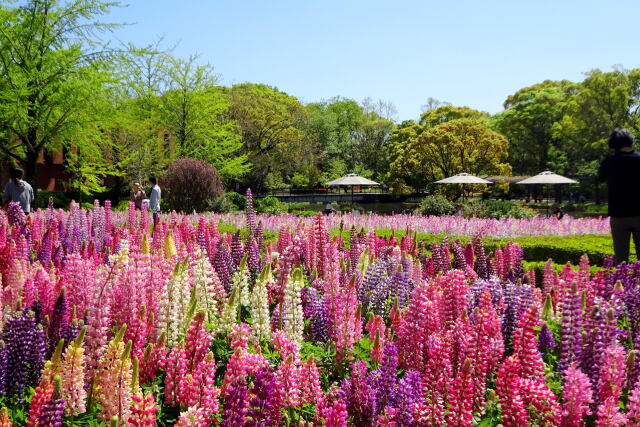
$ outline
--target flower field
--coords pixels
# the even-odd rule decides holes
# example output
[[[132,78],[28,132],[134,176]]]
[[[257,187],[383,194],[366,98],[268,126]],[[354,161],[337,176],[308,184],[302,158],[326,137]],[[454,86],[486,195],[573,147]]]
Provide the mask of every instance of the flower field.
[[[488,254],[477,236],[467,246],[447,239],[424,248],[410,231],[399,240],[377,236],[374,227],[419,230],[415,221],[456,228],[456,232],[484,229],[486,235],[607,232],[604,220],[530,221],[530,229],[516,223],[475,220],[392,217],[280,218],[255,216],[249,197],[247,215],[228,217],[230,225],[247,228],[244,233],[220,233],[217,215],[164,215],[152,233],[147,211],[112,214],[109,203],[84,211],[73,203],[69,211],[43,209],[26,218],[15,203],[0,215],[0,272],[2,280],[2,340],[0,348],[0,426],[116,425],[239,426],[301,425],[353,426],[523,426],[640,425],[640,357],[640,264],[615,268],[609,258],[602,269],[591,275],[588,259],[584,256],[577,270],[566,267],[557,275],[549,262],[540,280],[523,268],[522,249],[513,242]],[[339,225],[352,231],[350,238],[330,237],[329,231]],[[276,238],[265,242],[264,230],[277,230]]]

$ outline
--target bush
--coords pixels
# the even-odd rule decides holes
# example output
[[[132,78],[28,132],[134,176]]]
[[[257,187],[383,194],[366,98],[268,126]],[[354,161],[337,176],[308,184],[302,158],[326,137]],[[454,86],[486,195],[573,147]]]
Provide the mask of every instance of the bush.
[[[49,198],[53,198],[53,203],[55,208],[68,208],[70,203],[72,199],[69,194],[63,191],[56,191],[38,190],[35,197],[34,206],[36,208],[47,208],[48,204]]]
[[[176,160],[170,164],[166,173],[160,181],[163,188],[163,203],[165,207],[171,210],[181,211],[189,213],[193,211],[201,212],[210,208],[211,202],[223,194],[224,188],[221,180],[216,170],[211,164],[198,160],[185,158]]]
[[[486,200],[472,200],[463,205],[463,213],[465,217],[494,218],[500,219],[509,217],[516,218],[528,218],[536,216],[536,212],[533,210],[519,205],[510,201]]]
[[[254,203],[254,208],[257,213],[262,213],[275,215],[280,214],[286,211],[286,207],[284,203],[280,202],[277,198],[272,196],[268,196],[260,199],[256,199]]]
[[[233,191],[225,193],[225,198],[234,206],[236,211],[237,210],[244,211],[246,208],[246,196],[243,195]]]
[[[416,210],[416,212],[425,215],[433,215],[437,216],[450,215],[454,213],[455,209],[454,205],[446,198],[441,195],[433,195],[425,197],[421,202],[420,205]]]

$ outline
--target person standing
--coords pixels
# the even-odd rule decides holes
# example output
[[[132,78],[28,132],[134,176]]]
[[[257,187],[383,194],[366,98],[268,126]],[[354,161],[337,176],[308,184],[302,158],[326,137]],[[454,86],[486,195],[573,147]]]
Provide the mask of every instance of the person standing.
[[[151,193],[150,194],[149,207],[153,213],[154,228],[157,223],[160,211],[161,190],[157,182],[157,178],[154,176],[150,176],[148,179],[150,184],[152,185]]]
[[[130,197],[130,201],[134,202],[136,210],[141,210],[142,208],[142,203],[146,196],[145,192],[142,189],[142,185],[141,187],[140,183],[137,182],[133,184],[131,193]]]
[[[614,154],[605,158],[600,164],[598,177],[601,182],[606,182],[608,189],[608,211],[610,218],[610,224],[613,241],[616,265],[622,262],[628,262],[631,236],[633,236],[634,245],[636,249],[636,254],[640,254],[640,184],[640,154],[633,148],[635,136],[625,129],[615,129],[609,137],[608,142],[610,148],[614,150]]]
[[[24,175],[24,171],[18,167],[11,170],[11,179],[5,186],[3,196],[3,203],[6,204],[10,201],[19,203],[24,213],[28,215],[31,210],[31,205],[34,201],[34,193],[31,185],[22,179]]]

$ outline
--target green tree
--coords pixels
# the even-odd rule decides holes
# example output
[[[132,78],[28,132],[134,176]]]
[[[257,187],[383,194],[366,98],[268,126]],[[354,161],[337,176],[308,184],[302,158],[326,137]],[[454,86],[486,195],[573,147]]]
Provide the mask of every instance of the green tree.
[[[504,162],[508,149],[508,142],[503,136],[489,129],[486,122],[470,118],[456,118],[431,127],[427,125],[410,125],[399,128],[394,134],[394,158],[390,168],[390,180],[395,191],[422,190],[430,182],[462,172],[466,172],[477,175],[510,174],[510,166]]]
[[[225,92],[216,86],[217,78],[210,65],[197,65],[195,55],[185,60],[171,57],[168,62],[168,90],[160,99],[161,120],[174,141],[178,157],[188,157],[209,162],[214,165],[221,176],[230,179],[237,179],[250,170],[247,153],[240,153],[242,146],[241,136],[237,133],[235,121],[227,119],[227,111],[231,105]]]
[[[567,100],[575,89],[576,84],[566,81],[546,81],[535,85],[521,89],[514,94],[508,97],[504,104],[505,110],[494,116],[492,120],[492,128],[506,136],[509,141],[509,162],[512,166],[516,174],[536,174],[550,167],[549,161],[551,156],[559,150],[560,141],[553,133],[554,126],[565,114]]]
[[[236,122],[244,143],[243,152],[248,156],[253,168],[243,181],[257,191],[264,191],[266,181],[272,182],[286,181],[297,172],[304,169],[314,169],[318,153],[316,142],[305,138],[304,128],[307,118],[307,112],[298,99],[267,85],[247,83],[234,86],[227,90],[231,105],[228,112],[230,118]]]
[[[115,26],[96,21],[119,3],[99,0],[78,0],[61,4],[53,0],[29,0],[20,5],[0,5],[0,80],[0,124],[2,139],[0,149],[6,156],[23,165],[28,181],[37,185],[37,161],[40,155],[64,147],[68,150],[80,148],[80,152],[94,151],[102,138],[96,138],[96,99],[101,96],[105,85],[113,83],[112,76],[102,70],[103,62],[98,35]],[[88,179],[92,173],[102,175],[111,169],[107,163],[102,163],[94,169],[85,169],[82,174]]]

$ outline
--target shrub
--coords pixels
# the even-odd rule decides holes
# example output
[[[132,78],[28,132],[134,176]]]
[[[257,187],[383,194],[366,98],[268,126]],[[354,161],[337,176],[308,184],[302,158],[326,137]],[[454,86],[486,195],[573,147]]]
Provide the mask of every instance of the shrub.
[[[203,211],[210,207],[211,202],[223,194],[224,188],[221,180],[216,170],[211,164],[198,160],[185,158],[174,161],[170,164],[166,173],[160,181],[163,188],[163,204],[170,209],[186,212]]]
[[[492,218],[496,218],[498,219],[510,217],[515,218],[528,218],[536,216],[536,212],[533,210],[519,205],[510,201],[486,200],[472,200],[464,204],[464,216],[469,217]]]
[[[280,202],[277,198],[272,196],[268,196],[260,199],[256,199],[254,207],[256,212],[259,213],[273,214],[274,215],[283,213],[286,209],[284,203]]]
[[[246,196],[243,195],[233,191],[232,191],[225,193],[225,197],[230,203],[234,205],[236,211],[237,210],[244,211],[246,208]]]
[[[72,199],[69,194],[63,191],[56,191],[38,190],[35,196],[35,200],[34,205],[35,208],[48,208],[49,197],[53,199],[53,203],[55,208],[68,208],[70,203]]]
[[[418,208],[416,209],[417,213],[420,213],[424,215],[436,215],[434,216],[450,215],[454,213],[455,207],[448,199],[441,195],[432,195],[424,198],[421,202]]]

